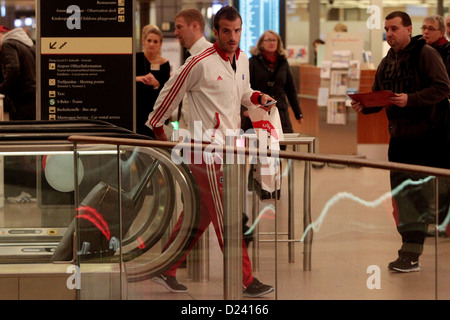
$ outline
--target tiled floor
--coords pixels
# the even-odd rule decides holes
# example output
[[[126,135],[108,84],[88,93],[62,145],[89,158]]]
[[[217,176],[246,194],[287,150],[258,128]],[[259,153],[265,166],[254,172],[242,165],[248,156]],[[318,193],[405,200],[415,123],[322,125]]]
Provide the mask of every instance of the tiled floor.
[[[395,300],[436,299],[446,299],[450,297],[450,274],[447,269],[450,247],[450,239],[438,239],[438,252],[439,278],[436,279],[435,238],[427,238],[424,251],[420,261],[422,268],[420,272],[404,274],[390,272],[387,268],[389,262],[396,259],[401,242],[400,237],[396,230],[389,193],[389,173],[374,169],[330,166],[326,166],[321,169],[312,169],[312,203],[313,221],[318,222],[321,214],[325,214],[321,225],[314,234],[311,271],[303,271],[303,242],[295,242],[295,262],[288,262],[288,243],[280,241],[275,242],[260,242],[258,270],[253,273],[260,281],[275,285],[276,292],[258,299],[305,300],[363,299],[375,300],[382,299]],[[174,294],[150,280],[128,285],[128,299],[172,300],[223,300],[223,257],[218,247],[214,232],[210,231],[210,240],[209,282],[196,282],[189,279],[187,269],[179,269],[177,277],[180,282],[188,286],[189,292],[185,294]],[[303,227],[302,204],[303,164],[297,163],[295,173],[295,239],[301,239]],[[277,220],[280,234],[287,229],[287,196],[284,192],[278,205]],[[274,231],[274,216],[269,209],[260,221],[260,232]],[[260,240],[267,239],[272,236],[261,235]],[[278,239],[286,239],[285,235],[280,235]],[[330,203],[329,199],[341,199]],[[287,184],[287,179],[283,179],[283,184]],[[260,210],[265,205],[260,202]],[[250,255],[254,253],[250,246]]]

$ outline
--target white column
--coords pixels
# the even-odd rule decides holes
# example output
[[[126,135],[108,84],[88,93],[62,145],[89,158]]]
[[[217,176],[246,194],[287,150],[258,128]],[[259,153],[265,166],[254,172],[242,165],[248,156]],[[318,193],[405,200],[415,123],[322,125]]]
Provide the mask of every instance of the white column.
[[[371,0],[371,5],[372,13],[368,12],[368,29],[370,25],[370,46],[375,67],[377,67],[381,61],[383,57],[383,47],[382,45],[384,29],[384,22],[385,20],[383,8],[383,0]]]

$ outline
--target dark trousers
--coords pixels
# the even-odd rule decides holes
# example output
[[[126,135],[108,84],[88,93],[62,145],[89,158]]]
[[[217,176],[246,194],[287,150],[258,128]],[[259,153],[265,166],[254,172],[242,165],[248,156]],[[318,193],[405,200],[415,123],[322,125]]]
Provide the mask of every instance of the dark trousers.
[[[10,120],[36,120],[36,99],[34,94],[30,96],[26,95],[24,97],[13,99],[10,114]]]
[[[399,251],[400,255],[413,255],[418,256],[422,253],[425,236],[428,229],[428,225],[435,215],[435,199],[436,195],[435,184],[435,178],[431,177],[403,172],[392,171],[390,174],[394,217],[397,224],[397,229],[402,237],[402,246]],[[391,138],[389,148],[389,161],[415,165],[435,167],[443,167],[445,164],[443,160],[447,151],[444,143],[440,140],[431,136],[423,138]],[[440,207],[448,206],[448,201],[442,197],[442,202]]]

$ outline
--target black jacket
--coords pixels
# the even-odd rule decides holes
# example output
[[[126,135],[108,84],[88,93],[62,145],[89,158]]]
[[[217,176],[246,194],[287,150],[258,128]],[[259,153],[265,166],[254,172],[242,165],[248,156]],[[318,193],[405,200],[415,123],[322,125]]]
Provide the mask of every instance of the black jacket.
[[[429,136],[433,133],[434,122],[437,120],[435,116],[436,105],[448,96],[450,89],[450,82],[442,59],[436,50],[425,44],[425,40],[415,36],[406,48],[396,53],[391,49],[379,65],[372,91],[385,90],[390,90],[396,93],[408,93],[408,102],[406,107],[402,108],[395,106],[387,107],[386,111],[389,122],[389,130],[391,137],[402,138],[409,138]],[[363,113],[373,113],[381,110],[381,108],[367,108]]]
[[[450,78],[450,42],[444,42],[446,43],[436,45],[432,44],[431,46],[437,50],[441,56],[446,67],[447,72]]]
[[[285,57],[279,56],[273,69],[270,68],[268,63],[261,54],[257,56],[254,56],[249,59],[250,77],[250,81],[252,89],[261,91],[277,100],[277,106],[280,112],[288,110],[288,101],[294,112],[296,119],[299,119],[303,117],[302,111],[300,107],[298,98],[297,91],[290,67]]]
[[[12,99],[13,101],[22,100],[35,96],[36,92],[36,56],[35,47],[31,39],[19,36],[20,37],[14,37],[15,31],[16,29],[8,32],[3,39],[0,54],[4,79],[3,83],[0,86],[0,93],[4,94]]]

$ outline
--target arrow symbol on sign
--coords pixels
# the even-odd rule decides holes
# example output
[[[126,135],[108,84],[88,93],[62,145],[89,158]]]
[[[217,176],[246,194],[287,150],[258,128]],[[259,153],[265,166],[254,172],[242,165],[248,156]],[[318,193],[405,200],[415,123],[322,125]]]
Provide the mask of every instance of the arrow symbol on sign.
[[[55,47],[57,42],[52,43],[54,44],[50,43],[49,45],[50,49],[56,49],[56,47]]]

